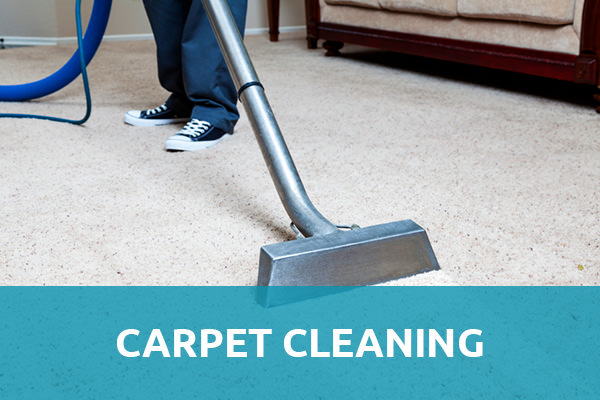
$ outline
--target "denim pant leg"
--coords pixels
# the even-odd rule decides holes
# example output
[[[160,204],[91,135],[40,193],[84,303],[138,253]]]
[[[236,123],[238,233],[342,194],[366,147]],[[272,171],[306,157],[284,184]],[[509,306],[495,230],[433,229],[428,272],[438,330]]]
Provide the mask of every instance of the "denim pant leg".
[[[190,114],[193,108],[193,104],[189,99],[185,91],[183,72],[181,44],[184,29],[191,3],[191,0],[143,0],[156,43],[157,52],[158,75],[161,86],[171,93],[166,103],[169,107],[174,109],[182,115]]]
[[[192,118],[208,121],[217,127],[231,133],[235,124],[240,117],[236,106],[237,100],[237,92],[205,11],[201,0],[191,0],[189,12],[184,26],[181,46],[182,46],[183,82],[188,98],[194,103]],[[228,0],[239,31],[244,32],[247,5],[247,0]]]

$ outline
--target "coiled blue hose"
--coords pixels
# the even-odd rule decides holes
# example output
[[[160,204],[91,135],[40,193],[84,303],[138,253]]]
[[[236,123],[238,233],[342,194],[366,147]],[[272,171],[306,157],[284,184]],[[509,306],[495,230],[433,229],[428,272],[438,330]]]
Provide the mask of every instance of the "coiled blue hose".
[[[112,0],[95,0],[87,29],[83,37],[81,22],[81,0],[76,0],[76,13],[78,49],[63,67],[51,75],[38,81],[19,85],[0,85],[0,101],[23,101],[42,97],[58,91],[76,79],[81,72],[84,82],[84,87],[86,94],[87,109],[84,118],[80,120],[70,120],[53,117],[22,114],[0,114],[0,117],[25,118],[36,118],[76,124],[82,124],[88,119],[91,112],[91,97],[89,91],[89,83],[87,78],[86,67],[94,56],[102,40],[109,18]]]

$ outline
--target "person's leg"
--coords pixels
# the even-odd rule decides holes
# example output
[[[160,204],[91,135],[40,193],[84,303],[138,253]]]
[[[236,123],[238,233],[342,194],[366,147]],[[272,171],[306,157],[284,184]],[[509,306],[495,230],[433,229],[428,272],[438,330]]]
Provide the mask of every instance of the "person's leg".
[[[157,50],[158,75],[161,86],[171,93],[166,103],[169,108],[175,110],[180,116],[190,116],[193,105],[186,94],[183,75],[182,56],[182,39],[192,0],[144,0],[143,2],[152,30],[155,39]]]
[[[183,71],[183,83],[188,99],[194,103],[192,118],[210,122],[214,126],[228,133],[232,133],[235,124],[240,117],[236,106],[237,100],[237,93],[201,0],[191,0],[188,16],[183,30],[181,46]],[[239,31],[244,33],[247,5],[247,0],[228,0]]]

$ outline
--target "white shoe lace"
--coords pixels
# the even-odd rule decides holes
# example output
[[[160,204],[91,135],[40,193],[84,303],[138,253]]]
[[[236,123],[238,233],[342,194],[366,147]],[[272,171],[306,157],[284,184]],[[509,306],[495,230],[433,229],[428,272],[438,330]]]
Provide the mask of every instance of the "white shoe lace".
[[[167,108],[166,104],[164,104],[160,106],[153,109],[146,110],[146,114],[149,115],[153,115],[167,110]]]
[[[181,130],[176,134],[194,138],[200,136],[207,132],[212,126],[209,122],[196,119],[193,119],[187,123],[182,130]]]

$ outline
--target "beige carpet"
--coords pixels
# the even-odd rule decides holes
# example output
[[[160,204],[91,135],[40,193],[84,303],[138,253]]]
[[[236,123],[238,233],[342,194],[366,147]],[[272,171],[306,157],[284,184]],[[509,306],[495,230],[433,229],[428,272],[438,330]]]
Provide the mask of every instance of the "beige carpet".
[[[572,85],[461,66],[445,71],[450,65],[349,47],[341,58],[325,58],[322,50],[308,51],[302,38],[287,35],[278,43],[269,43],[264,36],[247,37],[247,45],[308,191],[318,208],[335,223],[369,225],[411,218],[426,228],[442,269],[391,283],[401,285],[600,285],[600,120],[584,93]],[[178,127],[136,128],[122,123],[126,110],[158,106],[167,95],[157,84],[153,42],[104,43],[89,69],[94,103],[93,115],[84,127],[33,120],[0,119],[0,285],[255,285],[260,245],[293,239],[287,217],[273,187],[247,119],[243,115],[234,136],[211,150],[193,153],[166,153],[162,148],[165,139]],[[40,78],[59,67],[74,51],[71,46],[0,50],[0,84],[19,83]],[[0,112],[24,112],[79,117],[85,112],[80,82],[42,100],[26,103],[0,103]]]

